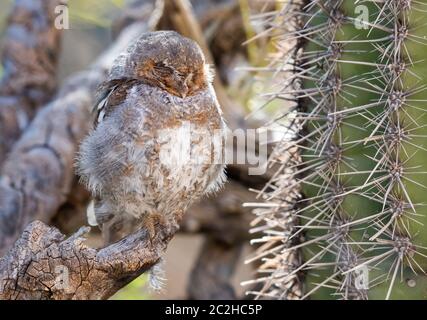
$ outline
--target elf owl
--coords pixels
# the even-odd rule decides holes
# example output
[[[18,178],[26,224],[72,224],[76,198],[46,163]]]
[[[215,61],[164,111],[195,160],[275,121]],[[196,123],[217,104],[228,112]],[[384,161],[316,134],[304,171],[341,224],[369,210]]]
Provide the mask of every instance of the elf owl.
[[[155,236],[156,224],[163,226],[178,223],[188,206],[205,194],[217,189],[225,181],[223,160],[226,126],[212,84],[212,74],[200,48],[195,42],[171,31],[145,33],[116,59],[106,81],[101,86],[99,100],[95,107],[96,118],[94,128],[82,143],[78,160],[78,172],[94,196],[94,208],[88,211],[89,224],[100,225],[108,242],[113,242],[140,228],[146,228],[151,237]]]

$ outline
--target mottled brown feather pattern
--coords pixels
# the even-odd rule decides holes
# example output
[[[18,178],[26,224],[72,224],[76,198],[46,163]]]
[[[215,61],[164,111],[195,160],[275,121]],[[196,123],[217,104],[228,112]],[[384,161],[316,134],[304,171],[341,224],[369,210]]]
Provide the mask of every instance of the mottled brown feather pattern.
[[[95,106],[96,116],[94,129],[82,143],[78,165],[80,175],[95,196],[95,218],[111,242],[139,228],[146,228],[152,233],[154,219],[167,225],[179,221],[188,206],[205,194],[218,188],[224,181],[224,164],[215,161],[219,156],[224,154],[226,126],[212,86],[208,68],[201,50],[195,42],[169,30],[144,34],[125,52],[118,57],[111,70],[108,79],[100,88],[99,103]],[[189,161],[176,161],[182,148],[192,155]],[[193,130],[195,134],[188,133],[188,127]]]

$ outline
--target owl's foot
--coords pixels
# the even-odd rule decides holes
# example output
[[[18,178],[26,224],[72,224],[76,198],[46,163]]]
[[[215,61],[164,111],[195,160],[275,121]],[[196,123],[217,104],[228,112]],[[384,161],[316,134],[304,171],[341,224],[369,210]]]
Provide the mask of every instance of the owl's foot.
[[[166,220],[164,215],[160,213],[151,213],[145,218],[144,222],[144,226],[146,229],[148,233],[151,245],[152,243],[153,245],[153,241],[156,236],[158,231],[164,229],[168,224],[167,220]]]

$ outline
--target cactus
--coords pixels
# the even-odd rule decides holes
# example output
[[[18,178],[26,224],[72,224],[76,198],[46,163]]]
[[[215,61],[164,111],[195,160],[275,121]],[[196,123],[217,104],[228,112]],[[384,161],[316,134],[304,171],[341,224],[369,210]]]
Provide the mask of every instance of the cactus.
[[[249,292],[259,298],[292,299],[427,299],[427,211],[426,200],[427,189],[427,102],[427,65],[424,60],[427,47],[427,29],[424,24],[427,7],[427,0],[297,0],[293,1],[278,1],[276,12],[259,14],[258,18],[272,34],[281,57],[273,60],[268,68],[278,80],[279,90],[266,96],[290,102],[291,106],[276,121],[276,126],[282,127],[286,138],[293,132],[292,139],[284,139],[277,144],[270,160],[276,173],[259,195],[263,200],[254,211],[258,225],[253,231],[263,231],[262,236],[252,242],[262,244],[251,261],[260,260],[259,277],[246,284],[259,283],[257,290]]]

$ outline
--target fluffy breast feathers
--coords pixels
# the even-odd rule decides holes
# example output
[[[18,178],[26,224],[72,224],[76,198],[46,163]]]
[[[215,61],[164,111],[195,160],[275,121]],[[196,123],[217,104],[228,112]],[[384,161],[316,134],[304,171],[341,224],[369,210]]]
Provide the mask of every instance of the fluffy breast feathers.
[[[92,210],[99,224],[114,218],[141,220],[145,216],[155,212],[166,216],[181,213],[193,202],[204,194],[217,189],[225,180],[224,171],[225,125],[214,92],[211,88],[197,95],[183,99],[168,94],[161,90],[137,81],[116,81],[109,84],[96,107],[96,127],[82,143],[78,163],[78,169],[82,179],[97,199]]]

